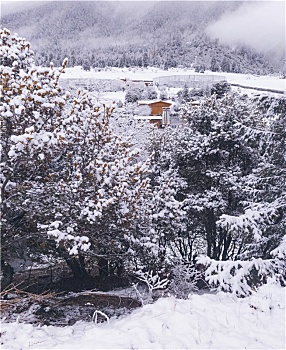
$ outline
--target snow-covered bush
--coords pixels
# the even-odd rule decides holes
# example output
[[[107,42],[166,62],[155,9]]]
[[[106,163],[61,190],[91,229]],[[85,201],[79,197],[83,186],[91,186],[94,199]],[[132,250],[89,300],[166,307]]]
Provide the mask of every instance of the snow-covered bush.
[[[148,87],[145,88],[142,93],[142,99],[148,100],[152,100],[157,99],[158,94],[156,89],[153,87],[148,86]]]
[[[138,106],[135,110],[135,114],[139,115],[140,116],[147,116],[151,115],[151,110],[150,106],[146,105],[142,105]]]
[[[71,99],[58,85],[59,77],[66,65],[66,59],[61,70],[55,70],[52,65],[48,68],[37,68],[30,65],[29,45],[23,44],[23,39],[12,36],[9,31],[1,30],[1,51],[6,58],[1,68],[4,79],[4,88],[2,93],[1,118],[3,133],[1,140],[2,189],[1,194],[3,219],[2,224],[2,246],[5,259],[13,259],[11,252],[11,245],[18,244],[17,252],[25,261],[25,255],[30,254],[49,253],[73,261],[74,274],[85,275],[84,266],[84,255],[89,254],[99,259],[103,259],[102,265],[108,265],[108,260],[117,261],[129,260],[130,255],[136,255],[139,240],[136,225],[136,219],[139,214],[143,196],[148,186],[148,160],[139,161],[140,150],[135,148],[130,140],[117,135],[110,123],[113,109],[106,106],[98,106],[94,104],[92,94],[79,92]]]
[[[48,68],[38,68],[33,66],[33,53],[30,49],[30,44],[24,39],[12,34],[6,29],[0,29],[0,36],[1,64],[0,69],[3,87],[1,91],[1,104],[0,108],[1,122],[1,211],[2,215],[1,228],[2,258],[11,259],[16,256],[25,262],[29,249],[27,245],[27,239],[35,240],[31,246],[35,247],[41,244],[34,234],[37,230],[37,220],[34,214],[38,211],[41,199],[37,197],[52,170],[56,165],[60,153],[55,150],[61,141],[61,135],[55,131],[60,123],[67,97],[61,90],[58,85],[59,76],[64,69],[67,62],[63,62],[63,67],[59,70],[54,69],[53,64]]]
[[[272,278],[276,279],[277,283],[281,284],[285,287],[285,269],[286,267],[285,260],[275,259],[262,260],[261,258],[248,261],[218,261],[202,256],[196,260],[197,265],[202,265],[205,269],[205,279],[208,284],[217,290],[234,293],[238,296],[243,297],[249,295],[261,285],[267,283],[268,278]]]
[[[181,189],[177,186],[174,198],[185,213],[175,235],[169,237],[166,244],[173,250],[174,245],[178,247],[177,252],[190,262],[196,254],[206,254],[215,260],[248,260],[252,257],[270,259],[270,253],[279,244],[285,228],[286,209],[285,194],[286,175],[285,170],[285,113],[269,116],[262,115],[249,98],[231,94],[219,99],[212,96],[195,108],[185,105],[185,116],[188,122],[182,130],[164,131],[158,140],[153,143],[151,148],[155,155],[154,189],[164,176],[174,179],[174,173],[185,185]]]
[[[190,293],[198,290],[197,283],[201,276],[201,272],[198,271],[195,267],[190,264],[185,264],[181,262],[176,264],[172,269],[171,281],[169,285],[168,290],[171,294],[178,298],[187,299]]]
[[[143,89],[138,87],[130,87],[126,92],[125,99],[125,103],[135,103],[142,98]]]
[[[224,81],[214,84],[211,88],[211,95],[215,94],[218,97],[216,98],[221,98],[231,90],[231,85],[225,81]]]
[[[136,279],[142,282],[147,286],[148,290],[147,302],[151,302],[152,300],[153,295],[154,291],[162,290],[166,289],[170,281],[169,281],[168,277],[162,278],[158,272],[151,271],[153,270],[143,272],[143,271],[138,270],[135,274]],[[143,304],[143,297],[139,291],[137,287],[138,283],[133,285],[138,295],[142,302]]]

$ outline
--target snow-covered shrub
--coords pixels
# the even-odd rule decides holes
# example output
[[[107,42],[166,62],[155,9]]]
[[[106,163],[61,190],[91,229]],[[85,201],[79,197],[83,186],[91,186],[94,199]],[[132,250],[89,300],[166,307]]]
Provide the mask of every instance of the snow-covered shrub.
[[[158,94],[154,87],[149,87],[151,86],[147,87],[146,87],[142,93],[142,99],[151,100],[157,99]]]
[[[168,99],[168,95],[166,89],[167,88],[162,88],[159,92],[159,99],[162,100],[166,100]]]
[[[250,261],[218,261],[211,259],[208,257],[201,256],[196,260],[197,265],[202,265],[205,269],[205,279],[208,284],[215,289],[236,294],[238,296],[243,297],[251,294],[260,286],[266,283],[269,278],[275,278],[278,283],[285,285],[285,271],[286,265],[285,260],[273,259],[264,260],[260,259],[254,259]]]
[[[214,84],[211,88],[211,95],[216,94],[217,98],[221,98],[231,90],[231,85],[225,81],[224,81]]]
[[[169,227],[180,217],[181,222],[174,234],[168,236],[166,245],[171,249],[176,246],[176,251],[190,262],[195,254],[205,254],[216,260],[248,260],[252,257],[266,259],[271,257],[270,252],[277,247],[285,230],[286,211],[285,190],[286,179],[285,166],[285,114],[263,116],[250,99],[232,93],[220,99],[213,96],[204,101],[196,108],[186,104],[184,111],[187,122],[184,128],[179,131],[164,130],[158,140],[152,143],[155,169],[154,176],[154,191],[164,176],[173,180],[176,173],[178,179],[177,183],[185,183],[184,189],[175,186],[174,199],[185,215],[176,215]],[[165,221],[167,216],[162,216]],[[187,253],[191,256],[184,257]]]
[[[125,103],[135,103],[142,98],[143,89],[138,87],[130,87],[126,92],[125,99]]]
[[[42,202],[38,196],[42,189],[43,183],[47,183],[59,158],[61,154],[56,146],[60,144],[62,135],[55,131],[59,124],[66,102],[67,96],[58,86],[59,76],[66,66],[67,61],[65,59],[61,69],[57,70],[52,65],[48,68],[33,67],[33,53],[28,42],[17,35],[13,35],[6,29],[0,29],[0,41],[1,61],[0,71],[2,82],[0,114],[1,120],[1,212],[2,216],[1,229],[2,257],[6,259],[13,259],[14,255],[26,262],[29,249],[27,246],[27,239],[35,240],[31,247],[41,246],[40,237],[36,235],[38,218],[34,215],[40,211],[40,202],[45,213],[47,202]]]
[[[194,291],[198,290],[197,283],[200,278],[201,274],[195,267],[189,264],[179,263],[172,268],[172,274],[171,281],[169,285],[168,290],[171,294],[178,298],[187,299],[190,293]]]
[[[122,263],[122,259],[128,260],[142,242],[136,227],[136,220],[142,204],[142,198],[148,186],[148,160],[139,160],[140,149],[136,148],[130,139],[117,135],[110,121],[114,108],[95,105],[92,94],[79,91],[72,99],[59,87],[59,77],[68,62],[65,60],[61,69],[56,71],[52,65],[48,68],[33,67],[30,59],[29,45],[23,39],[12,36],[9,31],[1,30],[1,52],[4,58],[0,67],[3,78],[2,104],[0,108],[3,134],[1,138],[1,166],[2,188],[1,192],[2,218],[2,245],[5,259],[12,259],[11,248],[15,242],[20,247],[16,253],[22,255],[24,260],[27,254],[52,254],[74,262],[78,261],[79,278],[84,269],[84,257],[87,253],[104,260],[103,264],[108,266],[108,259]]]
[[[157,272],[151,271],[153,270],[143,272],[143,271],[138,270],[135,274],[136,279],[137,279],[142,282],[147,286],[148,290],[147,302],[151,302],[154,291],[158,290],[162,290],[166,289],[169,283],[170,282],[168,277],[161,277],[161,275]],[[134,284],[135,289],[139,296],[139,297],[143,303],[143,299],[142,296],[138,290],[137,288],[138,284]]]

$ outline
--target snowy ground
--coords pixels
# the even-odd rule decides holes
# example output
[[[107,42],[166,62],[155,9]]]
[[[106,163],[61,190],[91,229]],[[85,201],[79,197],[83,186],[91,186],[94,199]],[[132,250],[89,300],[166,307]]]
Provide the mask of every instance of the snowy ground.
[[[1,333],[2,350],[15,349],[15,350],[38,349],[168,349],[285,349],[285,288],[269,284],[260,288],[258,292],[249,297],[242,299],[238,299],[232,295],[223,293],[198,295],[193,293],[188,300],[180,300],[172,297],[160,299],[153,304],[149,304],[127,316],[123,316],[118,319],[110,319],[109,323],[100,324],[79,322],[72,326],[61,328],[53,326],[42,326],[34,327],[28,324],[19,323],[8,323],[2,322]]]
[[[193,69],[178,69],[174,68],[167,71],[151,67],[138,69],[132,68],[109,68],[102,70],[97,70],[85,71],[79,66],[71,68],[67,68],[60,78],[62,83],[71,82],[75,79],[86,79],[87,81],[105,79],[118,80],[122,79],[133,80],[152,80],[156,77],[174,75],[200,75],[204,76],[211,75],[217,75],[217,73],[207,71],[204,73],[195,73]],[[229,83],[251,87],[251,89],[233,86],[231,90],[244,94],[252,95],[257,93],[271,95],[278,97],[283,95],[274,93],[264,92],[258,90],[254,90],[254,88],[272,89],[273,90],[285,91],[286,96],[286,83],[285,79],[280,79],[278,75],[268,76],[259,76],[242,74],[228,73],[218,73],[223,76],[224,76]],[[111,104],[119,101],[124,102],[126,91],[119,90],[112,92],[101,92],[97,98],[99,103],[104,103]],[[168,88],[167,93],[169,98],[176,96],[177,92],[182,89],[176,88]]]
[[[67,68],[65,73],[61,77],[62,80],[69,79],[119,79],[142,80],[153,80],[153,78],[161,76],[178,75],[193,75],[193,74],[205,76],[210,75],[220,75],[224,76],[228,82],[252,87],[272,89],[285,91],[286,87],[286,83],[285,79],[280,79],[278,75],[268,76],[260,76],[248,74],[224,73],[226,72],[218,73],[207,71],[204,73],[195,73],[193,69],[179,69],[175,68],[167,70],[163,70],[158,68],[153,68],[151,67],[138,69],[126,68],[109,68],[105,70],[98,71],[94,70],[89,71],[85,71],[80,67],[75,67],[73,68]]]

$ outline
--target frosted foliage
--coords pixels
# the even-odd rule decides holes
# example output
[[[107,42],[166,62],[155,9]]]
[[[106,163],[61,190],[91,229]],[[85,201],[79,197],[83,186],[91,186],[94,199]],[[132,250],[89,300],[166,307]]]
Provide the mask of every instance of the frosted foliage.
[[[48,236],[52,238],[56,241],[58,247],[62,242],[70,255],[78,255],[80,251],[83,252],[87,251],[90,247],[89,237],[83,236],[74,236],[75,228],[71,227],[64,227],[62,222],[56,221],[49,225],[47,232]],[[45,229],[47,227],[43,226],[41,227]]]
[[[176,265],[172,270],[172,278],[168,289],[172,295],[178,298],[184,299],[188,299],[189,294],[197,290],[196,282],[197,282],[201,274],[195,268],[191,266],[186,264],[181,263]]]
[[[252,206],[254,207],[245,210],[245,213],[239,216],[235,216],[223,214],[217,222],[218,226],[227,230],[230,232],[236,233],[242,232],[243,235],[247,232],[252,233],[255,240],[258,241],[260,240],[263,232],[263,224],[271,223],[271,219],[277,215],[277,211],[275,205],[256,204]]]
[[[257,289],[257,287],[267,282],[268,279],[274,277],[277,283],[281,283],[285,277],[285,269],[286,265],[284,260],[270,259],[271,260],[254,259],[250,261],[218,261],[202,256],[197,259],[197,265],[202,265],[206,268],[205,275],[206,282],[211,286],[221,291],[234,293],[238,296],[247,296]]]
[[[26,156],[32,157],[40,153],[39,157],[43,159],[45,158],[44,152],[50,153],[51,147],[58,142],[59,137],[55,132],[54,128],[57,123],[55,117],[61,114],[63,106],[65,105],[65,96],[61,96],[58,81],[59,77],[65,66],[66,62],[61,70],[55,70],[52,65],[50,68],[37,68],[31,66],[32,60],[32,54],[29,50],[30,45],[23,39],[11,35],[5,30],[1,32],[2,42],[6,44],[0,48],[5,51],[4,56],[4,64],[0,67],[3,80],[3,88],[4,92],[0,109],[2,122],[4,126],[5,133],[10,134],[8,140],[6,137],[2,139],[2,147],[5,151],[4,159],[8,162],[19,162],[19,158]],[[12,59],[16,60],[11,64]],[[17,54],[13,55],[14,50]]]
[[[11,206],[10,201],[13,196],[11,189],[13,184],[15,194],[24,190],[23,183],[29,188],[28,179],[34,179],[33,172],[43,166],[47,160],[51,158],[55,147],[60,142],[60,137],[55,130],[59,122],[58,118],[62,113],[67,97],[62,95],[58,83],[59,76],[68,62],[64,62],[62,69],[57,70],[52,67],[48,68],[37,68],[32,66],[33,60],[33,54],[30,50],[30,44],[16,35],[11,35],[9,31],[0,29],[2,43],[1,52],[3,56],[0,67],[3,87],[0,110],[2,131],[1,144],[1,171],[2,183],[1,200],[4,209],[3,216],[5,218],[7,208]]]
[[[130,141],[117,135],[109,123],[114,109],[103,106],[94,105],[92,94],[79,92],[73,98],[59,87],[59,78],[68,63],[65,59],[60,69],[55,69],[52,65],[48,68],[31,67],[25,57],[29,57],[28,45],[24,45],[22,39],[11,37],[10,33],[1,30],[2,39],[9,47],[5,57],[13,57],[12,51],[18,52],[16,58],[22,62],[17,65],[7,59],[1,67],[4,89],[1,108],[1,120],[5,134],[1,139],[1,144],[3,153],[1,161],[3,185],[1,195],[6,236],[13,236],[13,224],[9,226],[15,212],[24,210],[27,220],[31,227],[27,227],[27,237],[36,233],[44,237],[53,238],[58,246],[71,255],[85,253],[91,246],[91,240],[97,248],[114,254],[132,245],[130,230],[141,202],[141,198],[149,181],[146,177],[148,170],[148,161],[139,162],[138,157],[140,152]],[[54,223],[62,222],[57,228]]]
[[[278,258],[279,259],[286,259],[286,235],[284,235],[281,242],[278,247],[274,249],[271,253],[273,256]]]
[[[153,271],[141,272],[143,271],[137,271],[135,276],[136,276],[137,279],[143,282],[147,285],[150,295],[151,297],[152,292],[159,289],[164,289],[168,286],[169,282],[169,279],[167,278],[161,278],[159,274]]]
[[[16,71],[20,69],[25,69],[30,66],[34,63],[34,53],[30,49],[30,43],[16,34],[12,35],[8,29],[4,28],[5,29],[0,29],[0,57],[1,75],[4,70],[2,71],[3,67],[12,67],[11,71]]]
[[[110,249],[121,249],[122,243],[128,236],[125,232],[133,219],[137,209],[140,205],[140,198],[144,189],[148,185],[148,180],[141,177],[148,171],[148,162],[138,162],[137,158],[140,150],[131,148],[132,144],[113,133],[109,123],[113,110],[106,107],[94,107],[88,93],[78,93],[69,112],[63,120],[58,130],[62,146],[66,149],[66,158],[65,181],[56,184],[59,190],[69,194],[75,201],[67,203],[77,214],[77,218],[69,218],[70,226],[79,221],[79,226],[76,231],[86,231],[86,227],[98,227],[87,234],[91,238],[105,248],[110,245]],[[69,239],[69,235],[52,232],[59,239],[64,240]],[[76,243],[75,247],[69,250],[70,254],[77,254],[78,243],[74,239],[70,239]],[[117,238],[121,243],[112,240],[112,233],[117,229]],[[79,247],[86,249],[87,245]],[[60,213],[64,210],[59,208]]]

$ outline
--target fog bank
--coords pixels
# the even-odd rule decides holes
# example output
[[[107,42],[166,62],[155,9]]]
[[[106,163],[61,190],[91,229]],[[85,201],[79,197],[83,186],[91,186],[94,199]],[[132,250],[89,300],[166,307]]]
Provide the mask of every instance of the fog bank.
[[[217,38],[223,43],[231,45],[244,45],[249,46],[257,51],[265,53],[273,50],[274,51],[285,52],[285,20],[286,16],[285,9],[285,1],[270,1],[264,2],[260,1],[254,2],[248,2],[242,5],[240,8],[233,12],[223,15],[220,20],[210,25],[207,29],[207,33],[213,38]]]

